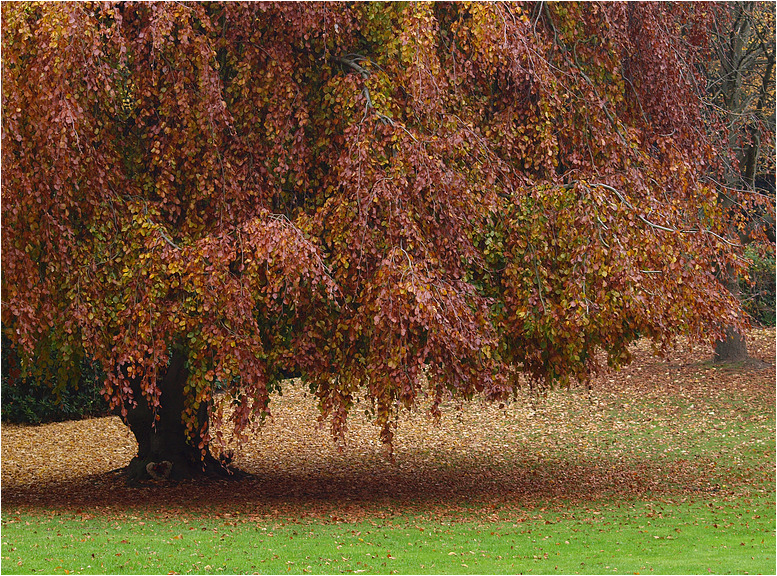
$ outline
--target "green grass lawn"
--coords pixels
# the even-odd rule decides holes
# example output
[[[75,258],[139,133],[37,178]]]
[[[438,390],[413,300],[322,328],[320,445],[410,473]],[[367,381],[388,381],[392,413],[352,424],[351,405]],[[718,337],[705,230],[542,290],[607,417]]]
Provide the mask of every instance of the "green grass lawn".
[[[710,573],[771,574],[775,569],[774,495],[754,495],[732,501],[708,497],[686,501],[640,502],[617,502],[581,507],[548,506],[543,510],[528,510],[526,519],[483,523],[480,518],[463,516],[454,520],[432,521],[427,517],[404,517],[348,523],[297,522],[291,519],[264,524],[239,517],[221,518],[154,519],[153,514],[123,514],[121,520],[64,513],[11,515],[3,513],[2,573],[276,573],[512,573],[607,573],[706,574]]]

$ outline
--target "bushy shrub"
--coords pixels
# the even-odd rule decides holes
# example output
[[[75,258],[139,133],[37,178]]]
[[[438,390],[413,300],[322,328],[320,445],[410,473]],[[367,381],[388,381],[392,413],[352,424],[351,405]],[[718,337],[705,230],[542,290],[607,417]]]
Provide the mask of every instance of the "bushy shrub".
[[[740,287],[744,309],[749,313],[754,322],[762,326],[775,326],[775,257],[774,246],[762,245],[750,245],[746,250],[746,256],[750,259],[749,278],[740,280]]]
[[[36,370],[34,375],[23,373],[17,351],[3,333],[2,340],[2,372],[0,393],[2,421],[20,423],[38,423],[77,419],[87,416],[99,416],[108,414],[108,405],[100,392],[102,385],[102,375],[99,367],[88,359],[83,357],[71,366],[63,366],[56,350],[49,350],[45,363]],[[66,378],[74,378],[75,385],[61,385]]]

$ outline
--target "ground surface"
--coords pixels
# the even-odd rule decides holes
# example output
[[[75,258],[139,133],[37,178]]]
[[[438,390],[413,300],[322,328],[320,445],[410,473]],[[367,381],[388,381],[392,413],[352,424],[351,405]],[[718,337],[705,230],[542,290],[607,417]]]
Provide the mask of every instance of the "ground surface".
[[[333,443],[327,429],[317,426],[315,400],[298,387],[287,387],[282,397],[273,398],[273,418],[251,436],[234,463],[254,476],[239,482],[212,481],[165,486],[129,487],[112,471],[127,464],[135,452],[134,439],[119,418],[113,417],[36,426],[2,425],[2,505],[4,515],[20,508],[65,509],[84,514],[152,507],[156,514],[205,513],[256,519],[278,517],[317,518],[329,521],[353,521],[396,514],[482,515],[484,520],[542,514],[542,506],[571,506],[586,502],[704,498],[736,499],[754,491],[774,495],[775,331],[754,330],[749,339],[750,354],[761,362],[732,366],[713,366],[707,346],[682,346],[662,359],[654,356],[647,342],[634,346],[635,362],[620,372],[600,375],[591,392],[579,387],[555,392],[534,406],[528,394],[502,408],[477,401],[461,406],[446,404],[440,425],[433,424],[422,410],[403,414],[397,430],[393,463],[378,441],[377,429],[364,418],[363,403],[352,412],[347,446],[340,450]]]

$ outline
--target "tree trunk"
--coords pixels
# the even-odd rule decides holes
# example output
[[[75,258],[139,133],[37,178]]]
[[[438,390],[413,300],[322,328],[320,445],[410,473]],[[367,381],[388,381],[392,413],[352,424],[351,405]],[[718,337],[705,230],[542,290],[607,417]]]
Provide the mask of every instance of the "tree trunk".
[[[727,326],[725,330],[725,339],[715,342],[714,357],[715,363],[727,363],[740,362],[748,359],[748,355],[746,341],[744,335],[740,333],[732,326]],[[738,281],[732,270],[728,269],[725,271],[726,275],[725,287],[738,299],[740,299],[740,293]]]
[[[748,356],[746,341],[743,335],[736,331],[732,326],[726,327],[725,339],[715,343],[714,360],[717,363],[728,363],[741,362],[747,360]]]
[[[212,456],[206,445],[204,455],[198,447],[200,434],[188,439],[182,417],[185,407],[184,387],[188,377],[186,365],[187,356],[185,350],[174,350],[166,372],[160,378],[158,384],[161,391],[160,406],[154,411],[140,391],[139,382],[133,382],[133,394],[138,406],[128,408],[126,422],[138,442],[138,452],[126,469],[127,481],[134,482],[151,479],[158,480],[168,479],[179,480],[204,475],[228,476],[233,473]],[[203,403],[198,412],[197,430],[207,430],[208,416],[207,406]]]

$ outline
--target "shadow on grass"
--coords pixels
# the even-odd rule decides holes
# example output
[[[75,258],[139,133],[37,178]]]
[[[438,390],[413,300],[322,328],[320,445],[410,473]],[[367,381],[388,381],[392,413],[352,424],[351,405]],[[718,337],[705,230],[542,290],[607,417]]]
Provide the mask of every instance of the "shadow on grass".
[[[537,459],[496,467],[491,460],[479,456],[461,459],[444,468],[426,463],[405,462],[392,464],[386,461],[369,463],[360,469],[286,470],[259,471],[239,480],[203,480],[135,487],[127,487],[122,476],[115,472],[69,479],[46,484],[2,485],[2,504],[9,508],[16,506],[50,509],[177,509],[192,513],[217,511],[270,516],[318,517],[339,520],[353,520],[365,513],[382,512],[410,514],[433,510],[437,513],[446,511],[515,509],[546,503],[570,503],[608,498],[632,498],[655,497],[662,494],[700,493],[717,491],[713,462],[705,460],[657,462],[649,461],[621,463],[609,460],[581,463]]]

